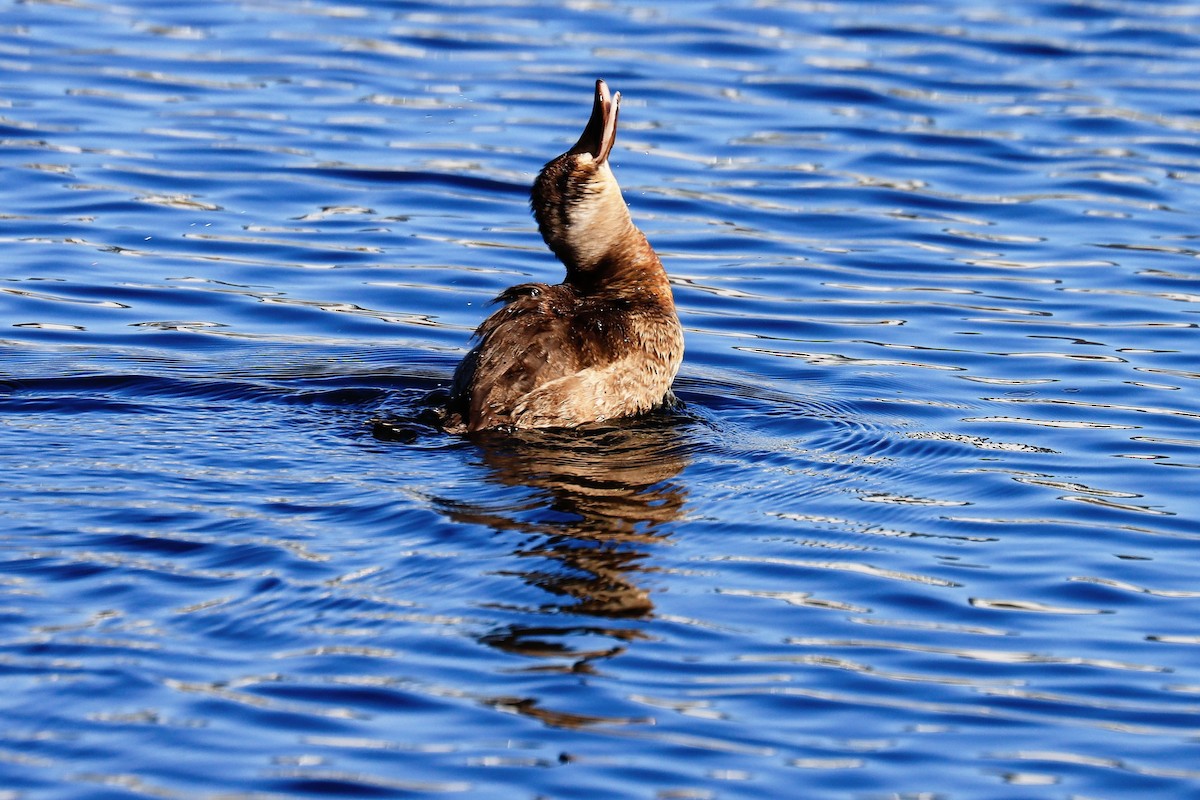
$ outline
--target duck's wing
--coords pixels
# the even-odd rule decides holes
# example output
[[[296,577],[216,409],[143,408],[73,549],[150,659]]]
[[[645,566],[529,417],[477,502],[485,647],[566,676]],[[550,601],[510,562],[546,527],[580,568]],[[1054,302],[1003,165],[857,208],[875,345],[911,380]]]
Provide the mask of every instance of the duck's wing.
[[[565,296],[571,291],[561,286],[526,284],[508,289],[497,300],[507,303],[482,323],[476,333],[479,342],[458,367],[454,381],[454,394],[466,408],[469,430],[479,430],[509,424],[513,410],[520,400],[538,387],[579,371],[581,367],[578,348],[574,347],[569,309],[574,298]]]

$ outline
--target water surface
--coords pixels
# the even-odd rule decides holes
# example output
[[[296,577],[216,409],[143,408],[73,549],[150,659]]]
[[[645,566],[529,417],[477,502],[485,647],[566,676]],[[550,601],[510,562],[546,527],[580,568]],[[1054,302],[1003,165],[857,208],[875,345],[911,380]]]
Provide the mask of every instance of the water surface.
[[[1198,360],[1200,156],[1200,8],[1183,4],[1096,1],[1007,3],[609,3],[55,2],[0,2],[0,465],[0,798],[331,797],[944,798],[1188,797],[1200,793],[1200,549]],[[493,296],[510,284],[562,276],[527,215],[527,189],[539,166],[578,137],[596,76],[624,94],[615,168],[635,217],[666,261],[688,338],[677,411],[601,430],[467,441],[420,428],[380,438],[371,420],[405,418],[447,380]]]

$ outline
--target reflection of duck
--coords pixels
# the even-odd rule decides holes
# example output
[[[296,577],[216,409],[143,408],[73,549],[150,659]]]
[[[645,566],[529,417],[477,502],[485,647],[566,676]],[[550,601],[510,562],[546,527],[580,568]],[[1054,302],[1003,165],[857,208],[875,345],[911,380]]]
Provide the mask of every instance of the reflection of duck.
[[[643,570],[644,546],[659,542],[661,526],[680,517],[685,496],[681,488],[666,482],[682,468],[684,460],[672,447],[673,429],[640,425],[576,437],[542,434],[536,442],[526,437],[517,447],[487,448],[485,458],[496,480],[504,483],[534,485],[551,494],[549,506],[560,522],[535,526],[543,538],[517,552],[523,556],[553,559],[554,568],[524,571],[520,574],[529,583],[557,595],[574,599],[573,603],[558,606],[556,610],[611,618],[647,616],[653,609],[648,592],[631,578]]]
[[[526,622],[503,624],[484,636],[482,642],[502,650],[536,658],[569,659],[568,671],[586,671],[594,661],[613,657],[643,635],[635,628],[620,627],[612,621],[644,619],[654,611],[650,593],[637,579],[648,571],[649,550],[662,541],[669,524],[682,516],[687,493],[673,479],[686,463],[677,419],[650,418],[580,434],[570,431],[523,431],[516,435],[483,435],[479,440],[491,482],[505,487],[530,486],[544,496],[541,502],[531,503],[524,493],[511,508],[497,509],[493,503],[446,502],[439,505],[455,520],[487,525],[502,532],[527,534],[514,553],[520,564],[507,572],[558,599],[535,607],[509,610],[535,616]]]
[[[475,331],[479,340],[456,370],[446,429],[459,432],[498,428],[573,427],[590,422],[641,414],[663,403],[682,360],[683,339],[668,280],[659,258],[631,219],[608,161],[615,139],[620,97],[598,79],[591,118],[576,145],[544,166],[533,187],[531,205],[544,241],[567,268],[565,282],[555,285],[532,283],[510,287],[496,299],[506,304]]]

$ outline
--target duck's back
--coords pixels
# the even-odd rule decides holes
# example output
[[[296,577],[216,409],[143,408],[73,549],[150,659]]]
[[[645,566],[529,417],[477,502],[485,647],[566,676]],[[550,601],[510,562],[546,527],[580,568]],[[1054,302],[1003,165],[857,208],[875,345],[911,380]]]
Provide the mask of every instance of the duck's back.
[[[562,347],[563,343],[570,343],[570,318],[565,311],[570,305],[567,287],[541,284],[526,284],[509,288],[496,299],[507,304],[484,321],[475,333],[479,341],[458,366],[454,376],[453,396],[458,399],[459,411],[471,431],[510,424],[513,409],[523,397],[540,385],[579,371],[579,357],[574,347]]]
[[[569,285],[526,284],[509,289],[497,299],[508,303],[486,320],[477,331],[478,343],[456,370],[453,391],[467,429],[563,427],[640,413],[659,405],[667,393],[682,354],[682,336],[675,314],[656,303],[594,298],[582,295]]]

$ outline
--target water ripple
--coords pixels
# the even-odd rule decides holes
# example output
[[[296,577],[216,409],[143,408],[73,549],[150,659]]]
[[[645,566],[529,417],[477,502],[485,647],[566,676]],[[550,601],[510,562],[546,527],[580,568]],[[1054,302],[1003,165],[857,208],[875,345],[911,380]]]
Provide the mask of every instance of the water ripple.
[[[10,3],[0,23],[0,149],[10,166],[0,193],[1,442],[0,670],[6,677],[0,784],[15,795],[370,795],[447,794],[644,797],[792,796],[799,776],[808,795],[1190,796],[1200,784],[1193,751],[1198,729],[1194,470],[1200,465],[1194,359],[1199,161],[1195,148],[1200,16],[1193,6],[1104,2],[878,6],[769,0],[716,7],[672,3],[411,5],[310,2],[159,4]],[[590,82],[601,75],[623,93],[622,132],[612,159],[633,214],[668,264],[688,343],[677,407],[645,420],[595,430],[463,441],[421,423],[427,395],[443,391],[491,297],[510,284],[561,277],[527,213],[528,184],[547,157],[573,143]]]

